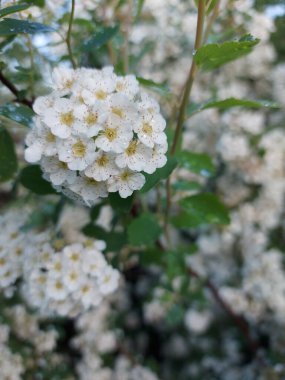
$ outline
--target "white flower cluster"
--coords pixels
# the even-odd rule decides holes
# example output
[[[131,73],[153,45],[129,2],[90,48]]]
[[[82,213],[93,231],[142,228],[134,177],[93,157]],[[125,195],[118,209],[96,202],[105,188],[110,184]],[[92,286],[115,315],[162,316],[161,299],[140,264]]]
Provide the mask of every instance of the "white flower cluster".
[[[105,242],[99,241],[86,241],[85,244],[80,243],[76,243],[64,247],[61,251],[56,251],[48,242],[37,247],[29,247],[26,251],[26,255],[23,278],[24,278],[23,292],[26,300],[34,307],[39,308],[44,315],[57,314],[64,316],[75,316],[91,308],[99,305],[104,297],[113,292],[118,286],[119,276],[119,272],[108,265],[101,251],[105,248]]]
[[[101,197],[107,197],[108,192],[119,192],[120,196],[124,198],[129,196],[136,190],[141,189],[145,182],[145,178],[141,171],[151,174],[157,169],[164,166],[166,162],[167,140],[164,130],[166,125],[165,119],[161,115],[158,103],[146,93],[141,91],[137,80],[133,75],[117,76],[111,66],[100,70],[82,68],[75,70],[63,68],[56,68],[53,72],[53,86],[54,90],[50,95],[38,98],[35,102],[34,109],[37,115],[35,119],[35,126],[26,139],[27,148],[25,152],[25,157],[28,162],[40,162],[45,178],[52,182],[54,187],[72,198],[82,200],[89,205],[95,204],[97,199]]]
[[[81,242],[63,246],[63,249],[57,250],[52,243],[52,235],[50,230],[39,234],[32,230],[26,233],[20,229],[25,225],[29,209],[24,209],[20,216],[18,211],[12,209],[0,218],[0,286],[9,296],[17,279],[22,279],[22,290],[23,296],[31,306],[39,308],[44,315],[56,314],[74,316],[99,304],[105,296],[113,292],[118,286],[119,272],[108,264],[102,252],[106,246],[105,241],[85,240]]]
[[[9,335],[9,329],[7,325],[0,325],[0,367],[1,379],[21,380],[24,369],[22,359],[19,354],[14,354],[10,349],[7,344],[7,340]]]

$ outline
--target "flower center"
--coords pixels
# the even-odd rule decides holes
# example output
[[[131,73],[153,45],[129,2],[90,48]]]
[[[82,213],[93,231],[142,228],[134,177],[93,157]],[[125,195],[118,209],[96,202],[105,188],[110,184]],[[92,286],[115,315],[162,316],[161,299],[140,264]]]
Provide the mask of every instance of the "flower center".
[[[97,98],[97,99],[102,100],[106,99],[107,95],[107,93],[102,90],[100,90],[95,93],[95,94]]]
[[[59,168],[60,169],[68,169],[67,163],[60,161],[59,162],[58,166]]]
[[[59,290],[63,289],[63,284],[59,281],[57,281],[55,285],[55,287],[58,291]]]
[[[56,137],[49,131],[46,136],[46,141],[50,143],[52,143],[56,141]]]
[[[147,124],[149,123],[144,123],[142,129],[143,133],[148,134],[146,135],[151,135],[152,133],[152,129],[151,125]]]
[[[122,111],[123,110],[117,107],[112,107],[112,113],[116,115],[117,116],[122,119],[123,117],[124,119],[124,112]]]
[[[116,139],[117,135],[117,129],[115,128],[106,128],[105,133],[105,135],[109,141],[114,141],[112,140]]]
[[[73,80],[67,80],[65,83],[64,87],[68,89],[72,89],[71,88],[74,82]]]
[[[85,156],[86,152],[86,146],[83,142],[79,141],[73,145],[72,148],[73,155],[78,158],[83,158]]]
[[[128,181],[129,177],[130,177],[130,173],[126,171],[121,174],[120,175],[120,179],[123,181]]]
[[[98,117],[96,113],[89,113],[85,119],[86,124],[89,126],[95,124],[96,124],[96,123],[98,119]]]
[[[123,82],[121,80],[119,83],[118,81],[116,85],[116,89],[119,93],[119,91],[123,91],[124,87],[125,87]]]
[[[104,154],[101,157],[96,160],[96,162],[98,165],[99,166],[104,167],[108,164],[109,160],[108,156]]]
[[[136,152],[137,146],[137,142],[138,141],[134,140],[133,141],[132,140],[126,150],[126,154],[129,156],[134,155]]]
[[[60,119],[61,123],[68,126],[69,127],[73,124],[75,119],[73,114],[71,110],[70,112],[64,113],[63,112],[60,116]]]
[[[6,260],[4,258],[0,258],[0,266],[4,266],[6,264]]]

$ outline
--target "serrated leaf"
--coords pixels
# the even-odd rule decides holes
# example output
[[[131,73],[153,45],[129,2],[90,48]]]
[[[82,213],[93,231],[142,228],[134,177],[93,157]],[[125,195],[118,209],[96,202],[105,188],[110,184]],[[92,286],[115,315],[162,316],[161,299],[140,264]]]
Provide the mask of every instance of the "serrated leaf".
[[[17,157],[15,151],[14,144],[12,139],[8,132],[3,128],[0,128],[0,182],[6,181],[10,179],[14,174],[17,170],[18,166],[17,161]]]
[[[45,33],[54,31],[54,29],[46,25],[35,22],[33,22],[26,20],[21,20],[8,18],[4,18],[0,23],[0,36],[6,36],[25,33],[23,34],[28,34]]]
[[[132,221],[129,225],[127,229],[128,239],[129,243],[134,246],[140,246],[144,245],[149,246],[156,241],[161,233],[161,228],[156,219],[155,216],[149,213],[145,213],[140,216]]]
[[[260,100],[240,99],[231,97],[226,99],[220,100],[211,100],[203,103],[197,104],[192,104],[188,109],[188,116],[206,109],[213,108],[224,110],[235,107],[241,107],[258,109],[261,108],[281,108],[276,102],[274,102],[267,100]]]
[[[20,176],[20,182],[24,187],[33,192],[40,195],[55,194],[57,194],[56,193],[55,189],[51,186],[51,184],[42,177],[42,173],[41,169],[39,165],[31,165],[22,169]]]
[[[169,97],[173,96],[172,95],[170,91],[166,85],[154,82],[154,81],[140,77],[137,76],[136,78],[141,85],[157,93],[162,96]]]
[[[236,41],[228,41],[218,44],[208,44],[203,46],[196,51],[193,58],[197,65],[203,70],[207,71],[215,69],[227,63],[240,58],[252,52],[254,46],[258,44],[259,40],[254,38],[250,35],[244,35],[240,40]]]
[[[134,198],[134,194],[126,198],[121,198],[118,193],[110,193],[109,196],[110,203],[112,208],[116,211],[120,212],[125,213],[129,212],[132,206],[133,198]]]
[[[10,14],[22,11],[27,9],[31,6],[28,4],[18,4],[10,6],[0,9],[0,18],[1,18]]]
[[[211,159],[207,154],[190,152],[188,151],[180,151],[176,156],[178,163],[183,167],[197,174],[207,177],[209,177],[215,173],[215,167]]]
[[[229,213],[227,209],[224,204],[222,204],[218,197],[213,194],[209,193],[202,193],[187,197],[183,199],[179,202],[183,210],[181,214],[173,219],[174,225],[178,227],[197,227],[204,224],[229,224],[230,220]]]
[[[28,107],[24,105],[14,104],[9,103],[2,106],[0,106],[0,115],[1,115],[7,118],[25,126],[30,127],[32,126],[34,113],[31,108]]]
[[[100,48],[112,38],[114,37],[119,30],[119,26],[117,24],[116,26],[103,28],[96,33],[95,36],[92,37],[86,41],[82,45],[84,50],[96,49]]]
[[[156,170],[155,173],[151,174],[144,174],[146,179],[145,185],[144,185],[140,191],[140,192],[144,193],[148,191],[162,180],[167,179],[177,165],[177,161],[174,157],[169,157],[165,166],[161,168]]]

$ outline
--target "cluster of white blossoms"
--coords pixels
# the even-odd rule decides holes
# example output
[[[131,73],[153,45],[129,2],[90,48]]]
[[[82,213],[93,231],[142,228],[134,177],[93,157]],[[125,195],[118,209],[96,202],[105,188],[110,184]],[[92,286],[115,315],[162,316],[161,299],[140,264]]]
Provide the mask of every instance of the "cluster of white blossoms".
[[[49,180],[57,190],[61,191],[71,198],[82,200],[88,205],[93,205],[99,197],[107,197],[109,192],[118,192],[122,198],[128,197],[136,190],[141,189],[145,182],[145,177],[141,172],[152,174],[156,169],[164,166],[166,162],[167,140],[165,132],[166,123],[160,112],[159,104],[146,93],[140,90],[138,81],[133,75],[117,76],[113,71],[113,67],[107,67],[100,70],[82,68],[76,70],[64,68],[56,68],[53,72],[53,90],[50,95],[38,98],[35,102],[34,109],[36,114],[34,127],[26,139],[27,148],[25,152],[25,159],[30,163],[40,162],[45,178]]]
[[[85,243],[76,243],[66,246],[61,250],[57,251],[48,242],[37,247],[30,247],[26,249],[26,256],[23,277],[24,277],[23,288],[23,293],[25,298],[30,305],[39,309],[43,315],[55,314],[65,316],[76,316],[82,312],[99,305],[105,296],[114,292],[118,286],[119,278],[119,272],[107,263],[102,252],[106,245],[104,241],[93,241],[86,240]]]
[[[23,229],[28,216],[28,209],[24,209],[19,216],[18,210],[10,209],[0,220],[0,288],[8,297],[14,292],[16,280],[21,279],[21,289],[23,297],[31,306],[39,309],[43,315],[53,315],[53,314],[74,316],[100,304],[103,298],[114,291],[118,287],[119,277],[119,272],[108,264],[102,252],[106,246],[105,241],[85,239],[79,243],[67,244],[60,240],[60,248],[57,250],[58,241],[54,240],[50,230],[40,233],[31,230],[25,233]]]

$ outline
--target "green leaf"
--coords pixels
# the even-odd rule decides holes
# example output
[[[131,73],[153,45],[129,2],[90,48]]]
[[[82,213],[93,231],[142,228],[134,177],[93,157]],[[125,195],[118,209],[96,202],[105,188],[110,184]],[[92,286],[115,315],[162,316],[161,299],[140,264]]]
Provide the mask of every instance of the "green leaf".
[[[83,227],[82,232],[87,236],[92,237],[97,239],[101,239],[105,241],[107,246],[106,245],[106,250],[111,251],[117,251],[121,249],[127,242],[127,236],[125,232],[115,232],[113,231],[109,232],[103,229],[102,227],[90,223]]]
[[[136,12],[135,20],[138,20],[140,17],[143,7],[145,0],[138,0]]]
[[[31,165],[22,169],[20,176],[20,182],[24,187],[33,192],[40,195],[52,194],[56,194],[56,193],[55,189],[51,186],[51,184],[42,177],[42,173],[41,169],[39,165]]]
[[[18,5],[9,6],[2,9],[0,9],[0,18],[1,18],[10,14],[25,10],[29,8],[31,6],[28,4],[16,4]]]
[[[274,102],[267,100],[257,100],[243,99],[239,99],[231,97],[226,99],[220,100],[212,100],[199,104],[192,104],[188,109],[188,115],[196,113],[206,109],[213,108],[217,108],[223,110],[234,107],[241,107],[258,109],[259,108],[281,108],[276,102]]]
[[[211,0],[207,2],[207,14],[209,14],[214,8],[217,2],[217,0]]]
[[[14,174],[17,170],[18,166],[17,161],[17,157],[15,151],[14,144],[12,139],[8,132],[3,128],[0,128],[0,182],[6,181],[10,179]]]
[[[0,36],[6,36],[24,33],[24,34],[28,34],[45,33],[54,31],[54,29],[46,25],[35,22],[31,22],[26,20],[22,20],[6,18],[0,22]]]
[[[227,63],[237,59],[252,52],[254,46],[258,44],[259,40],[254,38],[250,35],[244,35],[240,40],[236,41],[228,41],[218,44],[209,44],[205,45],[198,49],[194,55],[194,60],[198,66],[200,66],[202,70],[206,70],[206,71],[215,69]]]
[[[9,103],[2,106],[0,106],[0,115],[1,115],[7,118],[25,126],[30,127],[32,126],[34,113],[31,108],[28,107],[24,105],[21,105],[13,103]]]
[[[162,96],[169,97],[173,96],[172,95],[170,91],[166,85],[154,82],[154,81],[140,77],[137,76],[136,78],[141,85],[157,93]]]
[[[201,189],[201,185],[197,182],[191,181],[176,181],[172,186],[174,190],[179,191],[194,191],[199,190]]]
[[[20,3],[26,3],[30,5],[30,6],[32,5],[37,6],[43,8],[45,5],[45,0],[22,0],[24,1],[20,1]]]
[[[133,200],[134,198],[134,194],[127,198],[121,198],[118,193],[110,193],[109,196],[110,203],[112,208],[116,211],[124,213],[128,213],[131,209]]]
[[[140,191],[140,192],[144,193],[148,191],[162,180],[167,178],[170,175],[177,165],[177,161],[176,159],[172,157],[168,157],[168,158],[167,162],[165,166],[161,168],[156,170],[155,173],[151,174],[145,174],[146,181],[145,184]]]
[[[179,202],[183,210],[181,214],[173,219],[174,225],[178,227],[196,227],[205,224],[229,224],[230,220],[229,213],[227,209],[215,195],[210,193],[201,193],[196,195],[190,196],[183,199]]]
[[[114,37],[119,30],[119,26],[117,24],[116,26],[110,27],[106,27],[101,29],[92,37],[86,41],[82,44],[84,50],[96,49],[100,48],[112,38]]]
[[[145,213],[140,216],[132,221],[129,225],[127,229],[128,239],[129,243],[134,246],[140,246],[144,245],[148,246],[155,242],[161,233],[161,228],[158,223],[154,215],[149,213]]]
[[[173,304],[167,312],[165,317],[167,325],[172,328],[177,326],[182,323],[185,314],[185,310],[182,305],[178,304]]]
[[[190,152],[188,151],[180,151],[176,156],[177,159],[179,164],[183,167],[197,174],[207,177],[209,177],[215,173],[215,167],[211,159],[207,154]]]
[[[162,262],[164,258],[164,253],[161,249],[150,247],[152,248],[145,249],[141,252],[139,252],[139,260],[142,265],[154,265],[154,264],[158,265],[162,265]]]

